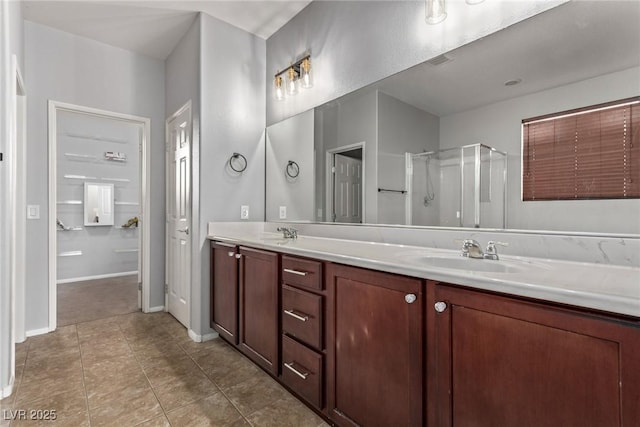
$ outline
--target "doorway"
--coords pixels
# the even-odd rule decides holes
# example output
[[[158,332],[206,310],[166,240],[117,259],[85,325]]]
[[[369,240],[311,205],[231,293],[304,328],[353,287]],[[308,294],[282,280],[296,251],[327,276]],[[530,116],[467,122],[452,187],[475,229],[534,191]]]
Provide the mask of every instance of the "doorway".
[[[134,305],[146,313],[149,309],[149,266],[150,238],[148,230],[149,218],[149,155],[150,119],[49,100],[49,330],[54,331],[58,324],[58,285],[66,287],[70,282],[87,290],[87,282],[99,287],[99,281],[132,280]],[[116,303],[106,300],[100,308],[107,316],[115,312],[109,310]],[[87,301],[100,304],[100,297],[88,297]]]
[[[364,192],[365,156],[365,142],[341,147],[327,151],[326,155],[327,175],[327,187],[326,203],[328,216],[327,220],[331,222],[348,223],[362,223],[365,217],[364,206],[365,196]]]
[[[191,255],[191,177],[192,131],[191,101],[189,101],[167,119],[165,133],[167,141],[166,164],[167,177],[166,186],[166,271],[166,310],[189,330],[190,324]]]

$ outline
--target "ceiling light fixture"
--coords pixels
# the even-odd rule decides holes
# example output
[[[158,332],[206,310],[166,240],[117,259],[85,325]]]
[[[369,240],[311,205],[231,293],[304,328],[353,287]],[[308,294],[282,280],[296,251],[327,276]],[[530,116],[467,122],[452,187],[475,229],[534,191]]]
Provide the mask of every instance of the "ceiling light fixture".
[[[282,71],[278,71],[274,77],[275,95],[277,100],[282,100],[285,96],[293,96],[298,93],[298,88],[307,89],[313,87],[313,80],[312,75],[310,55],[307,54],[302,58],[289,66],[289,67]]]
[[[445,20],[447,16],[446,5],[446,0],[425,0],[425,19],[428,24],[437,24]],[[466,0],[467,5],[475,5],[483,2],[485,0]]]

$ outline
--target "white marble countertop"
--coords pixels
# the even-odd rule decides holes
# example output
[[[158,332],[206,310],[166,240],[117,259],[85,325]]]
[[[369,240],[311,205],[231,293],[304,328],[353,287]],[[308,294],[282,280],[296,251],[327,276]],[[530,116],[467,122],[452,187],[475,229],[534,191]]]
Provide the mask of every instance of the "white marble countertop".
[[[357,241],[322,237],[300,236],[296,239],[284,239],[281,233],[270,233],[255,229],[230,229],[224,231],[218,230],[208,235],[209,239],[366,268],[455,284],[513,295],[527,297],[632,316],[640,319],[640,268],[511,256],[501,256],[499,261],[468,259],[460,256],[460,251],[455,251],[415,246]],[[453,263],[454,268],[444,267],[441,263]],[[479,271],[485,270],[504,269],[508,271]]]

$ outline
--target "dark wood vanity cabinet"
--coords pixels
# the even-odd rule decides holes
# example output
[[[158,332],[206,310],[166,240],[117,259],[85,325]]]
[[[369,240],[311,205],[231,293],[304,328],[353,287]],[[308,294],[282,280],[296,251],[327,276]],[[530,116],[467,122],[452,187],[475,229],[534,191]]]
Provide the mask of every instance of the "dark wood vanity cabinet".
[[[279,303],[278,280],[278,254],[271,252],[243,247],[239,247],[240,258],[239,273],[239,349],[256,363],[276,375],[278,374],[279,362],[279,315],[278,311]]]
[[[427,390],[425,404],[429,426],[550,426],[638,426],[640,422],[640,330],[638,326],[618,319],[450,286],[429,282],[426,325],[427,331]]]
[[[211,296],[210,309],[211,327],[256,363],[274,374],[278,375],[279,359],[279,326],[278,257],[277,253],[237,246],[219,242],[211,242]]]
[[[327,264],[328,313],[327,328],[327,392],[329,417],[339,425],[386,426],[421,426],[423,422],[423,319],[424,296],[422,280],[341,265]]]
[[[238,248],[234,245],[216,242],[211,242],[211,264],[210,317],[211,322],[210,326],[228,341],[236,345],[238,344],[238,297],[239,293],[238,274],[238,261],[239,257]]]

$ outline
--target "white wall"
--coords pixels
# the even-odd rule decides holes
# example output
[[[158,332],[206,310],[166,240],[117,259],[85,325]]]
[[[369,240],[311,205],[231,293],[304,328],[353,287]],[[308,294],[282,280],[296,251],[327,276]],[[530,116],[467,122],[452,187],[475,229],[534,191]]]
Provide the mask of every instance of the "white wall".
[[[441,149],[479,142],[486,144],[508,153],[508,188],[507,227],[511,229],[527,229],[569,231],[584,231],[608,233],[640,234],[640,200],[594,200],[521,202],[521,120],[527,118],[627,98],[640,93],[640,68],[633,68],[572,84],[493,104],[465,112],[441,118],[440,127]]]
[[[241,205],[249,205],[249,221],[263,221],[265,210],[265,145],[264,141],[265,121],[265,41],[253,35],[203,13],[201,17],[200,73],[201,77],[201,114],[199,163],[200,201],[198,230],[193,236],[196,247],[192,253],[194,272],[200,272],[192,276],[192,330],[199,335],[209,333],[209,285],[210,277],[209,258],[210,250],[207,235],[207,223],[213,221],[239,221]],[[234,151],[247,157],[248,167],[242,174],[233,173],[226,164]]]
[[[309,221],[314,220],[314,196],[315,192],[314,155],[314,110],[309,110],[271,126],[267,129],[266,142],[266,221]],[[298,166],[298,176],[294,178],[287,175],[286,170],[289,161],[294,161]],[[286,218],[280,218],[280,206],[286,207]],[[295,174],[293,167],[288,173]]]
[[[151,237],[151,290],[150,299],[151,307],[164,306],[164,231],[165,225],[164,200],[164,62],[27,21],[25,25],[25,79],[29,84],[27,120],[29,124],[27,155],[28,168],[27,189],[27,204],[40,206],[40,220],[30,220],[27,224],[28,257],[26,298],[29,303],[27,307],[26,330],[37,330],[48,327],[48,282],[47,225],[49,220],[46,207],[48,202],[47,143],[47,100],[53,100],[151,118],[150,164],[151,222],[148,226]]]
[[[528,0],[524,1],[486,1],[478,5],[470,6],[463,1],[448,1],[448,18],[439,25],[429,25],[425,23],[424,1],[314,1],[267,40],[267,60],[266,67],[267,89],[267,124],[271,124],[330,101],[372,83],[513,24],[564,2],[564,0]],[[280,102],[275,100],[274,74],[307,52],[311,52],[314,77],[314,88]]]

